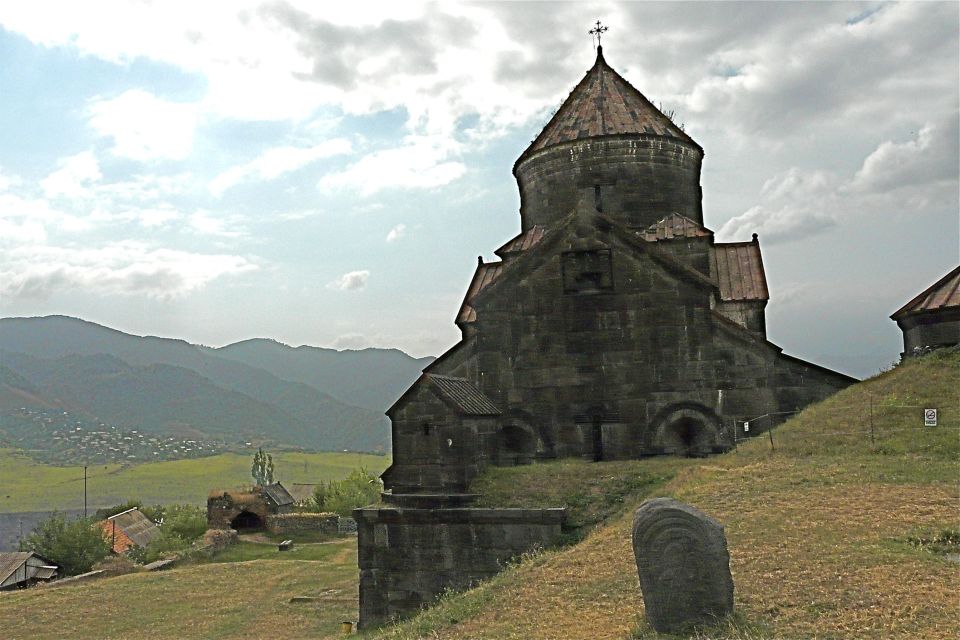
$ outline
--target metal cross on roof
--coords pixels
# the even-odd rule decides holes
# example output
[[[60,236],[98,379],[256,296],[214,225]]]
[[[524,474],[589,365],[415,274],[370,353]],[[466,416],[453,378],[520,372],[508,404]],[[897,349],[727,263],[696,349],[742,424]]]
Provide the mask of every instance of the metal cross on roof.
[[[607,26],[602,26],[601,22],[598,20],[595,27],[591,29],[588,33],[595,37],[597,46],[599,47],[602,34],[609,30]]]

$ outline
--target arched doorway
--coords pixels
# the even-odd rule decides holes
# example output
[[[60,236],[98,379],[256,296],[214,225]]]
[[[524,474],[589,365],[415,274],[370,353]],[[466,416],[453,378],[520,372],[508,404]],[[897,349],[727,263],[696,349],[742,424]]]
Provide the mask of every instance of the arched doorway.
[[[707,408],[691,405],[684,405],[671,408],[661,413],[655,437],[655,446],[665,454],[692,457],[701,457],[724,449],[718,439],[717,421],[715,417]]]
[[[232,519],[230,523],[231,528],[238,531],[260,529],[264,527],[264,522],[262,518],[255,513],[245,510],[243,510]]]
[[[532,463],[535,451],[535,439],[529,427],[511,424],[503,427],[496,434],[496,464],[502,466],[510,466]]]

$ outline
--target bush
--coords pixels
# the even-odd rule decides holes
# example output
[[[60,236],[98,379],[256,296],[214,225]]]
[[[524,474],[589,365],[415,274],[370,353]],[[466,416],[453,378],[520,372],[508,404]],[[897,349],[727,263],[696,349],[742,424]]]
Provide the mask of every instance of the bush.
[[[317,512],[332,512],[346,517],[350,517],[353,509],[369,505],[379,501],[382,488],[382,483],[379,478],[371,474],[366,469],[362,468],[353,471],[346,479],[338,481],[330,481],[325,485],[320,485],[315,488],[313,499],[313,505]]]
[[[80,518],[68,521],[63,514],[55,513],[41,523],[20,543],[21,550],[35,552],[60,566],[63,575],[76,575],[90,571],[93,565],[107,557],[110,552],[110,544],[104,531],[92,519]]]
[[[202,536],[207,529],[207,519],[205,510],[197,506],[177,504],[167,507],[162,522],[162,530],[191,543]]]

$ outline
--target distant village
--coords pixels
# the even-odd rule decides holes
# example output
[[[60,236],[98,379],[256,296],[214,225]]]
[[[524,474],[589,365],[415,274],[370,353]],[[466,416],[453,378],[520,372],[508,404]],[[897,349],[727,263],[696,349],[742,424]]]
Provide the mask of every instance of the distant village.
[[[230,445],[221,441],[170,437],[124,428],[97,420],[85,419],[69,412],[56,409],[34,409],[22,407],[10,414],[0,416],[0,446],[15,447],[24,450],[34,459],[41,463],[63,465],[124,463],[135,463],[205,457],[252,445],[244,441]]]

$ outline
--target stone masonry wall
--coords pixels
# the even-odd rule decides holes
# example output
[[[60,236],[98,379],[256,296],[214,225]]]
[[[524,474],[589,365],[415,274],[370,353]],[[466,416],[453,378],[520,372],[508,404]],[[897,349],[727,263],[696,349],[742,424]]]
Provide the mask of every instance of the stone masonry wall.
[[[289,513],[266,516],[266,527],[270,532],[280,535],[292,535],[300,533],[318,533],[335,536],[338,532],[339,515],[331,513]]]
[[[701,188],[699,183],[702,151],[679,140],[645,136],[628,136],[580,141],[553,146],[525,158],[515,169],[521,196],[521,222],[523,231],[538,224],[549,228],[568,214],[580,199],[585,196],[596,201],[603,213],[631,227],[645,228],[671,212],[676,212],[702,224]]]
[[[354,510],[354,517],[357,521],[360,576],[360,629],[377,626],[393,619],[409,616],[433,601],[447,589],[461,589],[498,573],[509,559],[536,547],[545,547],[559,542],[565,509],[477,509],[473,508],[429,509],[385,507]]]

